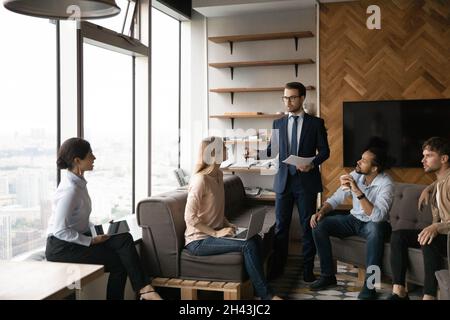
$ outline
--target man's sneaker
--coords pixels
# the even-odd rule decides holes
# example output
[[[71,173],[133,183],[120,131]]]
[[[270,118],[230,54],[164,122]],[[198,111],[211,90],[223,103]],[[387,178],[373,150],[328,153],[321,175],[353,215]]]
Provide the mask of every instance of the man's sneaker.
[[[404,297],[402,297],[394,293],[393,293],[390,295],[385,299],[390,300],[398,300],[396,301],[410,300],[409,296],[408,295],[407,293]]]
[[[376,300],[377,298],[377,294],[375,289],[369,289],[365,284],[358,295],[358,299],[363,300]]]
[[[309,287],[310,290],[315,291],[323,290],[331,286],[335,286],[337,283],[335,276],[327,277],[325,277],[321,276],[318,280],[311,284]]]

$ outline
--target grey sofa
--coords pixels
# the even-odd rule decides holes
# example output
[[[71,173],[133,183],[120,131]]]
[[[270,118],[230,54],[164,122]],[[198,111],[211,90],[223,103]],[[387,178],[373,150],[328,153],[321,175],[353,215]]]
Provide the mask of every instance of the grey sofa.
[[[184,236],[185,228],[184,213],[187,197],[187,190],[176,190],[170,192],[151,197],[139,202],[137,208],[137,220],[142,229],[142,257],[144,265],[151,275],[159,277],[215,281],[227,281],[242,282],[246,280],[247,276],[243,262],[243,257],[241,253],[230,253],[207,256],[193,256],[184,247],[185,243]],[[251,211],[257,209],[266,207],[267,212],[263,228],[260,234],[262,238],[263,258],[267,258],[272,249],[275,220],[274,207],[255,204],[246,198],[244,187],[240,178],[234,175],[224,177],[225,199],[225,213],[229,221],[239,226],[247,226],[249,221]]]
[[[389,214],[392,231],[403,229],[422,229],[432,222],[431,209],[427,206],[423,212],[418,211],[417,206],[419,196],[426,185],[421,185],[400,183],[396,183],[395,188],[394,202]],[[334,259],[365,269],[366,245],[365,239],[354,236],[343,239],[332,237],[331,240]],[[422,251],[418,248],[409,248],[409,267],[407,275],[407,282],[423,286],[424,280],[424,269]],[[384,275],[392,276],[392,272],[390,264],[390,245],[388,237],[385,244],[382,271]]]
[[[435,273],[439,286],[440,291],[440,295],[439,299],[442,300],[450,300],[450,231],[447,236],[447,268],[449,269],[440,270]]]

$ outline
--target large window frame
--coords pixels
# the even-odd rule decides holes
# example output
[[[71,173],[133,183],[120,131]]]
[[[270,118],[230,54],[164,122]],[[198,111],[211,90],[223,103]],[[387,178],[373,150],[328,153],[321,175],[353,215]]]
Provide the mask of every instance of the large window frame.
[[[4,197],[1,202],[0,223],[1,252],[0,260],[18,260],[45,245],[47,224],[51,213],[51,195],[56,187],[56,173],[54,165],[57,149],[58,112],[56,82],[57,84],[56,43],[57,30],[55,25],[43,20],[38,21],[30,17],[20,16],[2,7],[1,11],[3,43],[7,44],[6,55],[2,56],[6,68],[1,75],[7,85],[5,89],[10,93],[3,96],[2,104],[6,108],[4,118],[6,126],[3,127],[7,137],[5,147],[14,151],[6,153],[4,164],[5,170],[0,170],[0,180],[3,184]],[[23,27],[34,29],[32,33],[24,31]],[[25,199],[19,194],[27,194]],[[14,141],[16,135],[18,140]],[[13,29],[8,30],[7,26]]]
[[[181,60],[182,49],[181,26],[182,20],[187,20],[179,14],[172,14],[171,9],[160,4],[156,6],[154,2],[153,4],[152,11],[154,10],[159,12],[163,15],[165,15],[173,19],[178,22],[178,62],[178,89],[177,110],[178,114],[177,121],[177,151],[176,149],[177,159],[176,168],[179,169],[181,168],[181,107],[181,90],[182,86],[181,81],[181,66],[182,58]],[[150,183],[150,195],[154,194],[153,193],[153,185],[151,180]],[[151,110],[153,110],[153,105],[151,100]],[[150,87],[152,91],[152,86],[150,83]],[[152,15],[152,12],[149,13]],[[153,139],[153,136],[150,138]]]
[[[179,74],[178,99],[178,168],[180,168],[181,146],[180,130],[181,126],[181,30],[181,21],[187,21],[185,17],[167,12],[164,7],[157,7],[154,0],[133,0],[136,4],[136,9],[132,20],[130,37],[86,21],[58,21],[50,20],[56,27],[56,120],[56,139],[55,146],[57,151],[65,139],[75,136],[84,137],[83,74],[83,43],[89,43],[110,50],[126,54],[132,57],[133,90],[132,103],[132,201],[133,214],[136,209],[136,199],[142,199],[151,195],[152,161],[151,157],[152,145],[151,120],[152,122],[151,106],[151,20],[152,10],[159,10],[179,21],[179,61],[178,70]],[[56,169],[56,186],[61,182],[61,170]],[[130,14],[126,13],[127,18],[130,19]]]
[[[84,94],[83,90],[84,80],[83,68],[84,44],[90,44],[101,48],[130,56],[133,77],[132,82],[132,162],[132,213],[135,213],[136,199],[142,198],[149,195],[150,181],[138,181],[142,175],[138,171],[150,172],[150,149],[146,152],[137,148],[137,143],[142,146],[145,141],[150,141],[150,131],[142,121],[150,123],[150,100],[149,85],[150,64],[149,60],[150,50],[148,46],[143,43],[148,40],[146,27],[149,23],[142,10],[148,10],[148,1],[139,1],[132,29],[132,37],[121,34],[87,21],[57,21],[58,39],[58,127],[57,140],[58,148],[65,139],[73,136],[84,137]],[[136,167],[137,159],[143,158],[148,159],[147,164],[142,170]],[[135,135],[139,128],[148,133],[144,138],[140,139]],[[60,170],[58,170],[58,185],[61,178]],[[66,79],[73,79],[77,80],[71,83]]]

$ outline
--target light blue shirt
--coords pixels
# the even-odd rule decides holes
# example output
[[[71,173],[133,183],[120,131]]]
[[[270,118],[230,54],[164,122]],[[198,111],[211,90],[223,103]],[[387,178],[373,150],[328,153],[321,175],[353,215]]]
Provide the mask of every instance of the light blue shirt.
[[[353,171],[350,174],[354,179],[358,187],[365,195],[367,199],[371,202],[374,207],[370,216],[365,214],[359,200],[357,198],[350,190],[344,191],[340,188],[329,198],[325,201],[334,209],[348,197],[351,196],[353,207],[350,212],[353,215],[358,219],[364,222],[370,222],[368,221],[377,222],[386,221],[388,218],[388,214],[392,204],[394,195],[394,183],[391,177],[385,173],[378,174],[369,186],[364,185],[365,175],[359,174]]]
[[[47,233],[49,237],[52,235],[57,238],[65,241],[79,244],[85,246],[90,246],[92,237],[82,234],[89,231],[92,225],[89,221],[89,217],[91,212],[91,202],[86,185],[87,181],[83,178],[78,176],[67,170],[67,175],[63,177],[56,191],[54,199],[54,211],[49,221],[49,225]]]
[[[297,120],[297,155],[300,145],[300,139],[303,122],[304,115],[304,111],[299,112],[301,113],[296,114],[289,112],[288,124],[287,133],[288,135],[289,151],[290,149],[292,138],[292,128],[294,123],[294,119],[293,116],[300,116]]]

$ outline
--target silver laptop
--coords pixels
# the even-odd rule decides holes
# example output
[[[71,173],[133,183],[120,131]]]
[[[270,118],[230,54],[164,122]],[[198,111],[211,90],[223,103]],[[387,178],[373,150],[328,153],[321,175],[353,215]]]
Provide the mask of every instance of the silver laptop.
[[[251,213],[251,215],[249,223],[248,228],[238,228],[234,236],[226,236],[222,238],[241,241],[245,241],[251,238],[257,234],[261,231],[264,224],[265,217],[266,213],[266,209],[262,209]]]

